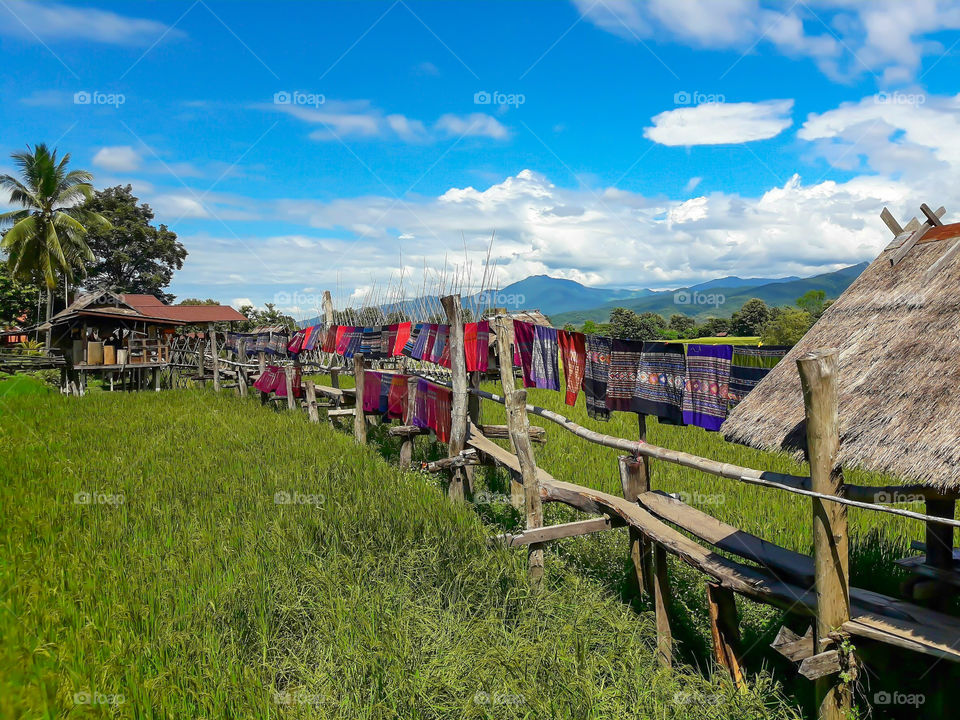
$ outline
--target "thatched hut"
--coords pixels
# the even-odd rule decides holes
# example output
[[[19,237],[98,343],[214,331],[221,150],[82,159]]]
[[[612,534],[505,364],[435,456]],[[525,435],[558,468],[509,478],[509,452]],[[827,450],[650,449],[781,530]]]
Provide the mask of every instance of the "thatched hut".
[[[839,461],[843,466],[885,473],[902,481],[929,485],[945,492],[960,490],[960,223],[932,227],[910,248],[909,232],[902,233],[829,308],[802,340],[732,413],[723,426],[723,434],[730,440],[765,450],[783,450],[802,456],[805,443],[804,408],[796,359],[813,348],[839,349],[838,389],[841,444]]]

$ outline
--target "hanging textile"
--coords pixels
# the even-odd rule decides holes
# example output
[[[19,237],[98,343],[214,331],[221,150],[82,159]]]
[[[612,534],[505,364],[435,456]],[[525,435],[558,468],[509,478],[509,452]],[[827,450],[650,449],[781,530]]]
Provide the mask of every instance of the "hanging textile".
[[[679,343],[653,342],[645,340],[637,378],[636,390],[632,410],[636,412],[657,417],[662,421],[672,424],[682,424],[682,407],[686,370],[684,347]]]
[[[256,337],[256,344],[255,346],[256,352],[266,352],[268,348],[270,337],[270,333],[259,333]]]
[[[404,419],[407,411],[408,389],[408,382],[409,376],[405,375],[392,375],[388,393],[387,406],[387,416],[390,418]]]
[[[414,426],[422,428],[429,429],[428,419],[428,395],[429,381],[420,378],[417,382],[417,386],[413,412],[411,421]]]
[[[274,392],[276,388],[278,379],[285,384],[284,374],[282,369],[273,365],[268,365],[252,387],[261,392],[268,393]]]
[[[640,340],[615,339],[611,343],[610,363],[608,383],[606,393],[606,407],[612,411],[632,411],[637,388],[637,379],[641,364],[644,342]]]
[[[337,346],[337,339],[339,335],[339,326],[335,325],[332,325],[327,328],[323,336],[321,348],[322,352],[327,353],[335,353]]]
[[[425,362],[430,362],[432,357],[433,347],[436,341],[439,325],[431,323],[425,327],[426,335],[425,344],[421,359]]]
[[[354,326],[347,326],[340,328],[343,330],[342,334],[338,333],[336,352],[337,354],[347,358],[352,358],[359,348],[363,328]]]
[[[435,338],[430,350],[429,362],[439,365],[448,341],[449,325],[440,324],[436,325]],[[448,355],[449,357],[449,350],[447,350]]]
[[[301,351],[308,352],[313,351],[317,345],[317,341],[322,329],[321,326],[310,326],[304,330],[304,335],[301,347]]]
[[[398,324],[383,325],[381,336],[381,352],[383,357],[388,358],[394,355],[393,351],[396,344],[397,328]]]
[[[414,354],[415,349],[423,334],[422,329],[423,331],[424,324],[418,323],[411,327],[410,334],[401,350],[401,354],[415,359],[419,359]],[[421,349],[420,357],[422,357],[422,351]]]
[[[375,413],[379,411],[379,403],[381,383],[381,373],[367,370],[364,374],[364,384],[362,396],[362,404],[363,412],[368,413]]]
[[[286,349],[288,353],[299,354],[302,347],[305,331],[301,329],[295,332],[293,336],[291,337]]]
[[[534,325],[521,321],[513,320],[514,336],[514,364],[521,368],[524,387],[534,387],[534,382],[531,375],[533,362],[533,348],[535,336]]]
[[[489,321],[482,321],[477,323],[467,323],[464,327],[464,341],[466,360],[466,368],[468,372],[486,372],[488,365],[489,343]]]
[[[584,392],[588,416],[596,420],[605,421],[609,420],[610,412],[606,406],[606,394],[609,375],[612,338],[594,335],[585,335],[585,341],[586,359],[582,387]]]
[[[299,366],[295,366],[293,376],[291,382],[294,398],[301,398],[303,391],[301,386],[302,374],[302,370]],[[281,368],[279,371],[279,375],[274,393],[278,397],[287,397],[286,386],[285,371]]]
[[[439,442],[449,442],[452,421],[451,417],[452,407],[452,390],[430,383],[428,387],[428,413],[429,427],[434,431]]]
[[[412,323],[408,321],[396,325],[396,332],[394,336],[393,344],[389,350],[390,356],[399,356],[404,353],[406,347],[411,338],[411,333]]]
[[[779,362],[790,350],[791,346],[732,346],[732,352],[729,387],[729,405],[730,409],[736,406]]]
[[[563,366],[566,388],[565,403],[570,406],[574,406],[583,381],[586,361],[585,337],[582,333],[561,330],[557,332]]]
[[[683,399],[683,422],[688,425],[692,425],[713,431],[719,430],[727,415],[727,410],[731,361],[733,348],[729,345],[711,345],[689,344],[687,350],[685,391]]]
[[[366,359],[382,359],[381,349],[382,333],[382,327],[378,326],[371,327],[364,327],[361,329],[360,342],[357,352],[362,353]]]
[[[532,351],[531,380],[533,381],[533,387],[551,390],[559,390],[559,382],[558,359],[559,350],[557,330],[551,327],[539,325],[534,325],[534,341]]]

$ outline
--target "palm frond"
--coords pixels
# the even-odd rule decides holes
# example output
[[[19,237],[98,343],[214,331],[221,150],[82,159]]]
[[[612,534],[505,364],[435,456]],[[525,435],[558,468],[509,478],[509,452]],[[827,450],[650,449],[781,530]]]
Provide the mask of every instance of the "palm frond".
[[[13,210],[0,214],[0,228],[8,224],[14,225],[24,219],[30,216],[30,211],[26,209],[22,209],[18,210]]]

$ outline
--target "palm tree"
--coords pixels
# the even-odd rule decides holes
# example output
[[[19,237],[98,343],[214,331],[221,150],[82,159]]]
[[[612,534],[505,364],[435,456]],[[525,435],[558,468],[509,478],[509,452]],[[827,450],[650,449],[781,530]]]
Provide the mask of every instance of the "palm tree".
[[[110,227],[110,223],[100,215],[82,208],[81,203],[93,195],[92,174],[83,170],[66,170],[71,156],[67,153],[58,161],[56,149],[52,153],[44,143],[15,154],[11,158],[20,171],[21,180],[9,175],[0,175],[0,189],[10,191],[10,203],[21,205],[21,209],[0,214],[0,228],[8,224],[13,225],[4,235],[0,246],[8,255],[8,264],[13,275],[32,280],[42,278],[47,294],[47,321],[52,317],[53,291],[57,285],[58,276],[62,275],[65,284],[71,280],[75,269],[84,271],[84,262],[96,259],[84,239],[89,227]],[[52,334],[48,328],[46,344],[49,349]]]

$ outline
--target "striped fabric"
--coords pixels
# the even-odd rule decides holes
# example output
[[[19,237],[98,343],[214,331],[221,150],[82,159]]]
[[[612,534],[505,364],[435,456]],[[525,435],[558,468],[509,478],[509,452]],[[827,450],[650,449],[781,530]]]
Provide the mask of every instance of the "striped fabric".
[[[729,396],[729,409],[735,407],[779,362],[790,350],[790,346],[733,346],[730,373]]]
[[[586,360],[585,337],[582,333],[563,331],[558,331],[558,338],[563,364],[566,387],[565,403],[570,406],[574,406],[583,381]]]
[[[559,383],[558,358],[559,351],[558,336],[557,330],[551,327],[535,325],[532,352],[531,379],[535,388],[559,391]]]
[[[609,421],[610,412],[607,408],[605,400],[609,375],[612,338],[594,335],[586,335],[585,340],[586,359],[584,377],[582,385],[584,392],[588,416],[596,420]]]
[[[689,344],[687,348],[686,377],[683,405],[683,423],[691,425],[718,432],[727,415],[731,360],[733,349],[731,345],[709,345]]]
[[[637,386],[637,378],[641,362],[644,344],[641,340],[612,339],[608,382],[606,392],[606,407],[612,411],[632,412]]]
[[[682,407],[684,388],[686,377],[686,364],[683,345],[679,343],[651,342],[645,340],[637,377],[637,383],[632,409],[636,412],[657,417],[661,421],[673,424],[682,424]]]

